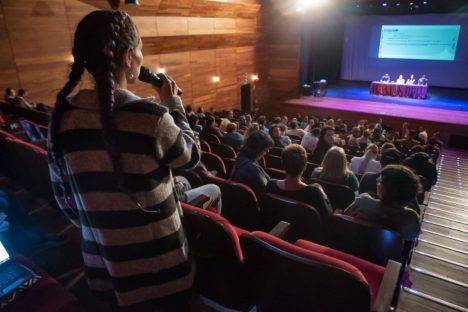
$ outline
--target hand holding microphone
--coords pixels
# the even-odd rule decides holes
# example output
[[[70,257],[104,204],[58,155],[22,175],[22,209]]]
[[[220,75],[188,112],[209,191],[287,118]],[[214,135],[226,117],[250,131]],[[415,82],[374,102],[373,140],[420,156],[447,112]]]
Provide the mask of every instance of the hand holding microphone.
[[[139,77],[138,76],[139,80],[148,83],[152,84],[157,90],[160,95],[161,99],[171,96],[182,95],[182,90],[178,87],[173,79],[168,76],[164,74],[156,74],[144,66],[141,66]]]

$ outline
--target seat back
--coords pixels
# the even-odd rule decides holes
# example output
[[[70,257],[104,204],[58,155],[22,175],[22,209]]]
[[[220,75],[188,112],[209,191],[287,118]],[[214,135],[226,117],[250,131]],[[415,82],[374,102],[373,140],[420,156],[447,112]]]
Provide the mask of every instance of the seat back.
[[[204,133],[206,134],[202,134],[202,137],[206,142],[211,143],[216,143],[220,144],[221,142],[220,138],[217,136],[213,134],[209,133]]]
[[[196,262],[197,267],[195,279],[195,287],[198,293],[222,305],[232,309],[245,310],[249,310],[253,305],[253,300],[251,296],[251,292],[245,279],[245,275],[243,263],[243,257],[238,234],[233,226],[224,218],[215,213],[198,208],[182,203],[184,214],[183,222],[189,243],[190,248],[190,252]]]
[[[204,152],[202,150],[201,155],[201,160],[208,170],[212,172],[216,172],[216,175],[220,177],[225,178],[227,177],[227,173],[226,168],[222,159],[217,155],[212,153]]]
[[[213,176],[209,176],[205,178],[205,183],[212,183],[217,185],[220,187],[222,195],[222,216],[226,218],[232,224],[247,230],[254,230],[258,228],[259,209],[257,199],[252,190],[246,185],[221,178]]]
[[[211,148],[208,142],[204,140],[200,139],[200,146],[202,151],[211,153]]]
[[[306,169],[302,175],[304,179],[309,179],[313,172],[315,168],[319,167],[319,165],[311,162],[307,162]]]
[[[262,311],[369,311],[371,298],[368,285],[364,277],[357,268],[343,261],[293,245],[268,234],[260,232],[241,235],[241,244],[247,269],[251,277],[257,310]]]
[[[266,154],[264,157],[266,162],[266,166],[270,168],[273,168],[283,170],[282,161],[281,157],[279,156],[275,156],[270,154]]]
[[[382,266],[386,266],[389,259],[401,262],[403,247],[403,240],[399,234],[391,230],[376,224],[343,215],[335,215],[329,217],[324,228],[323,243],[332,248],[337,249],[368,261]]]
[[[285,170],[275,168],[271,168],[267,167],[268,168],[264,168],[265,172],[271,177],[269,178],[281,180],[286,178],[286,174]]]
[[[231,172],[235,165],[236,161],[236,159],[232,158],[224,158],[223,161],[225,165],[227,174],[227,177],[230,177]]]
[[[237,156],[236,152],[235,151],[231,146],[224,144],[220,144],[212,142],[211,141],[210,145],[212,153],[213,153],[219,156],[224,159],[225,158],[234,158],[234,160]]]
[[[283,148],[277,147],[273,147],[269,150],[268,154],[275,156],[281,156],[281,154],[283,150]]]
[[[319,238],[321,230],[321,219],[320,215],[315,208],[305,203],[285,197],[269,193],[265,193],[260,196],[259,202],[260,206],[260,223],[263,230],[268,232],[277,224],[281,221],[285,221],[291,224],[290,228],[284,237],[285,241],[294,242],[299,239],[303,239],[313,241],[317,241]]]
[[[332,206],[333,210],[339,209],[344,210],[352,203],[354,202],[355,198],[355,193],[348,187],[343,185],[312,178],[307,181],[307,184],[317,183],[321,185],[329,200]]]

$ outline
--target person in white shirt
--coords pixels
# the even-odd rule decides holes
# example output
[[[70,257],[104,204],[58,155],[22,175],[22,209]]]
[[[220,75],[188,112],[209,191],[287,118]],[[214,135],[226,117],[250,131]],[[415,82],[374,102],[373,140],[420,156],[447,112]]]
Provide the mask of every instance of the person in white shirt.
[[[403,76],[404,75],[400,75],[397,80],[396,83],[399,84],[405,84],[405,80]]]
[[[301,145],[309,152],[313,154],[317,145],[318,140],[320,135],[320,128],[315,128],[308,132],[307,132],[305,136],[302,138]]]
[[[350,168],[353,173],[360,175],[370,172],[380,172],[381,168],[381,164],[376,159],[379,153],[379,149],[377,145],[373,144],[369,144],[366,149],[365,154],[361,157],[353,157],[351,160]]]

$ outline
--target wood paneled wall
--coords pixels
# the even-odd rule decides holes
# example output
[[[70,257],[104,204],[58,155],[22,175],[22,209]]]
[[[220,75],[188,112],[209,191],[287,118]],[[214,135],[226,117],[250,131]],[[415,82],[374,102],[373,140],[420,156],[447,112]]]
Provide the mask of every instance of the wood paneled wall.
[[[213,106],[219,110],[226,108],[240,108],[240,85],[254,73],[258,73],[261,79],[266,78],[260,84],[266,85],[267,67],[264,42],[259,25],[261,6],[258,0],[221,0],[217,1],[197,0],[140,0],[140,7],[125,7],[122,3],[120,9],[127,11],[131,15],[138,27],[143,40],[144,64],[154,70],[163,66],[167,73],[173,77],[184,91],[183,97],[184,103],[206,108]],[[96,9],[110,9],[109,4],[104,0],[0,0],[0,86],[2,90],[8,87],[28,89],[31,101],[53,105],[56,93],[65,83],[70,65],[73,33],[79,20],[88,13]],[[144,96],[156,93],[147,85],[138,82],[130,88],[139,95]],[[218,75],[221,79],[219,83],[213,83],[212,77]]]

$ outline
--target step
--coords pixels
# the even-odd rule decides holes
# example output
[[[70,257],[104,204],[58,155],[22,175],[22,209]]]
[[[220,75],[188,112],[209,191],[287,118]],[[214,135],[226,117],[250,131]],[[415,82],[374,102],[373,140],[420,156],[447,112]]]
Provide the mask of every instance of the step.
[[[455,218],[459,220],[464,222],[468,222],[468,214],[467,214],[462,211],[444,209],[430,205],[425,209],[425,213],[427,213],[441,217],[451,218]]]
[[[448,213],[447,212],[444,216],[444,212],[436,211],[432,211],[429,209],[425,211],[424,217],[425,219],[427,218],[436,221],[436,220],[449,222],[455,226],[461,225],[468,226],[468,219],[462,214],[455,215]]]
[[[428,299],[427,295],[423,293],[418,293],[418,295],[411,293],[416,291],[409,289],[401,289],[400,295],[396,312],[454,312],[459,311],[468,312],[468,309],[456,309],[443,304],[441,302],[437,302]]]
[[[456,189],[438,184],[436,187],[435,185],[431,191],[432,194],[441,194],[439,193],[450,195],[457,196],[468,196],[468,191],[467,191],[463,189]]]
[[[460,232],[461,231],[452,230],[446,227],[444,227],[434,224],[427,223],[423,222],[421,230],[424,232],[424,230],[428,230],[455,238],[460,239],[464,241],[468,241],[468,233]]]
[[[456,305],[463,307],[468,307],[468,285],[462,285],[434,276],[434,271],[430,270],[424,271],[415,266],[411,265],[410,268],[410,277],[413,284],[411,288],[416,291],[422,292],[430,296],[432,296]]]
[[[468,209],[451,204],[447,203],[439,202],[437,202],[431,198],[431,199],[428,205],[429,207],[433,207],[449,211],[453,211],[459,213],[466,214],[468,211]]]
[[[413,253],[411,260],[411,266],[418,267],[435,273],[454,280],[458,281],[467,285],[468,287],[468,265],[461,263],[456,262],[450,259],[439,257],[435,255],[429,253],[425,253],[415,250]]]
[[[468,207],[468,203],[466,202],[466,198],[465,196],[452,194],[448,195],[440,193],[434,192],[431,197],[435,200],[436,199],[444,200],[449,201],[453,203],[455,203],[460,206]]]
[[[435,245],[434,244],[425,242],[420,240],[415,250],[429,254],[434,255],[441,258],[448,259],[463,265],[468,265],[468,256],[464,253],[459,252],[460,249],[450,249]],[[467,292],[468,295],[468,289]]]
[[[462,232],[468,233],[468,225],[463,223],[457,222],[451,220],[447,220],[439,217],[435,217],[432,215],[425,213],[423,223],[428,223],[437,224],[437,225],[446,227],[450,229],[455,230]]]
[[[419,239],[425,241],[423,240],[429,241],[446,246],[450,247],[455,249],[466,250],[468,251],[468,240],[461,239],[456,237],[451,237],[448,235],[443,234],[437,231],[432,231],[424,229],[423,229],[419,237]]]

